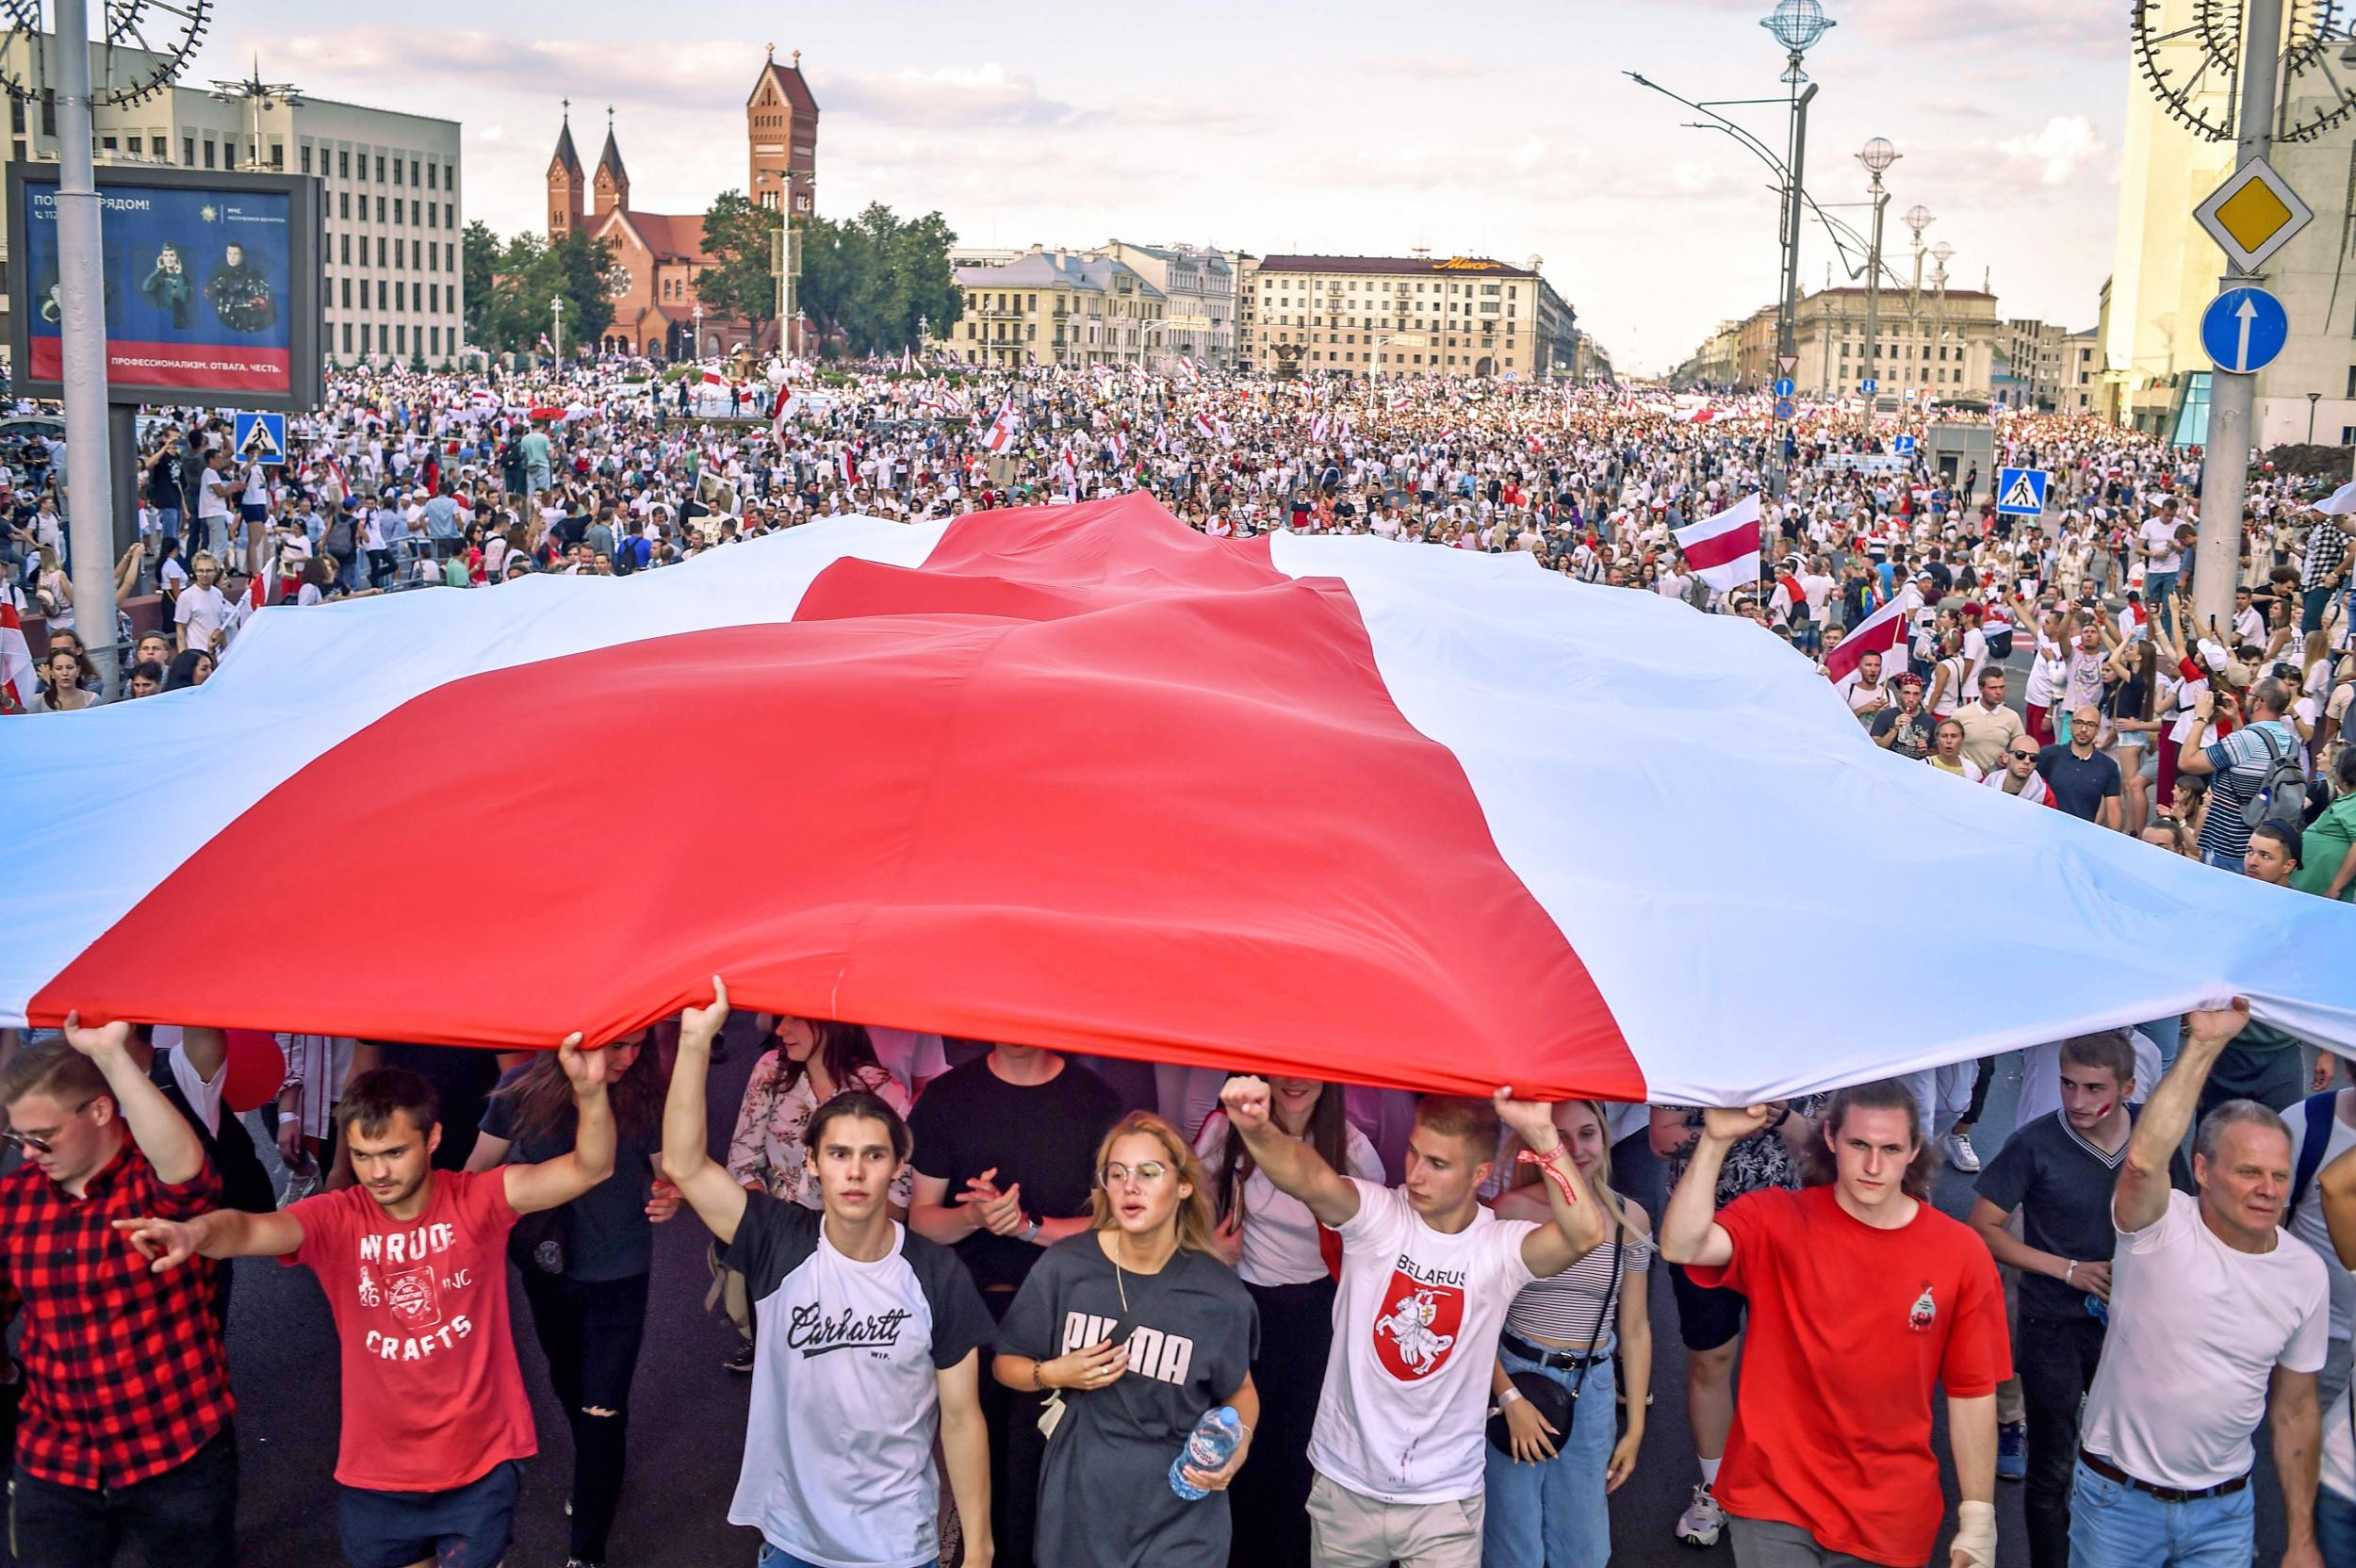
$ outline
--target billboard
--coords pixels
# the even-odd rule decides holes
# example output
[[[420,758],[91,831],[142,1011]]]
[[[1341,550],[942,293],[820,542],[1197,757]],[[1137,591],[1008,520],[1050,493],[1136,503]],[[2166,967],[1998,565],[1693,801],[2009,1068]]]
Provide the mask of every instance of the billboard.
[[[284,411],[308,411],[320,402],[318,185],[310,176],[102,167],[98,172],[108,400],[115,402],[220,403]],[[10,344],[17,390],[35,397],[59,397],[63,370],[56,167],[15,163],[8,168]]]

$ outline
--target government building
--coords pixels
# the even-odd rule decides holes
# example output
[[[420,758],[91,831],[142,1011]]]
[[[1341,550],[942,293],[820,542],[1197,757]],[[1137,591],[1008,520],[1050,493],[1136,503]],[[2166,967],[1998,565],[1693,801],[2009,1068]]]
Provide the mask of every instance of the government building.
[[[321,180],[323,353],[331,365],[419,360],[434,368],[453,363],[461,348],[464,318],[460,242],[465,216],[459,122],[326,100],[260,80],[205,88],[175,83],[131,105],[94,105],[95,158],[100,166],[297,172]],[[5,157],[12,161],[55,164],[57,151],[54,105],[39,94],[11,101]],[[124,81],[167,63],[164,57],[132,47],[91,45],[92,82]],[[18,32],[0,44],[0,65],[17,82],[35,83],[57,41]],[[7,214],[0,212],[0,243],[6,243]]]

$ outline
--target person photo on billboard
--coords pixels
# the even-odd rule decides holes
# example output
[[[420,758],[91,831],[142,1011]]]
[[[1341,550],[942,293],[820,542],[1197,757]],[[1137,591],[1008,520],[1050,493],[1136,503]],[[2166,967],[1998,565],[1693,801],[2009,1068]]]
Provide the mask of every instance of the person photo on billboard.
[[[275,304],[270,282],[261,270],[248,264],[242,245],[232,241],[225,248],[222,267],[215,272],[205,286],[205,295],[223,325],[236,332],[257,333],[268,331],[276,321]]]
[[[159,250],[153,269],[140,286],[140,292],[156,310],[168,316],[173,328],[184,329],[190,325],[191,312],[195,295],[194,282],[185,266],[178,245],[167,242]]]

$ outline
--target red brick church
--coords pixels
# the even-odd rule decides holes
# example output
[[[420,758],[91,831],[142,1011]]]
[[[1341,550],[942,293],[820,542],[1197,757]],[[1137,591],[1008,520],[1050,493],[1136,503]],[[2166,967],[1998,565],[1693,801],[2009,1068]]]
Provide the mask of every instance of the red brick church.
[[[670,359],[728,354],[743,344],[765,352],[777,340],[777,323],[764,323],[756,337],[747,322],[706,308],[696,316],[695,278],[714,262],[704,249],[702,214],[660,214],[631,206],[630,176],[616,143],[610,108],[608,135],[594,172],[584,171],[569,133],[569,101],[548,174],[548,237],[552,242],[578,229],[609,240],[615,259],[613,277],[614,318],[598,346],[602,351]],[[772,49],[744,104],[749,174],[744,188],[756,204],[803,219],[814,211],[814,164],[819,109],[800,69],[798,50],[788,66],[777,66]]]

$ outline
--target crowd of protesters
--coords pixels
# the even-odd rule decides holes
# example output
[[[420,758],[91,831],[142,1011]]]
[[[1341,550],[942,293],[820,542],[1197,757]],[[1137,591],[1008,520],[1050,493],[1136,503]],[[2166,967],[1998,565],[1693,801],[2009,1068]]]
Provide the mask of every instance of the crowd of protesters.
[[[358,1568],[500,1561],[537,1440],[508,1307],[522,1290],[570,1431],[569,1560],[599,1565],[630,1491],[630,1394],[652,1298],[653,1228],[689,1212],[712,1235],[710,1308],[734,1320],[750,1397],[729,1520],[759,1531],[762,1565],[1601,1567],[1614,1549],[1606,1498],[1642,1466],[1677,1468],[1693,1490],[1664,1539],[1732,1546],[1745,1568],[1927,1563],[1951,1520],[1950,1568],[1994,1568],[1999,1482],[2022,1483],[2032,1564],[2117,1568],[2250,1560],[2254,1431],[2268,1423],[2293,1561],[2356,1568],[2348,1303],[2356,1297],[2356,1088],[2334,1090],[2335,1060],[2231,1004],[2029,1052],[2017,1130],[1985,1162],[1973,1142],[1988,1062],[1747,1108],[1459,1099],[1097,1059],[827,1019],[758,1018],[759,1058],[725,1149],[709,1150],[708,1076],[731,1010],[721,976],[673,1023],[520,1056],[287,1035],[275,1114],[282,1192],[223,1095],[221,1032],[109,1025],[0,1041],[9,1170],[0,1176],[0,1313],[16,1333],[1,1402],[14,1445],[9,1535],[21,1564],[106,1564],[127,1538],[156,1562],[234,1563],[239,1462],[223,1341],[230,1257],[273,1255],[319,1276],[339,1340],[338,1528]],[[1684,568],[1671,534],[1761,487],[1771,422],[1612,387],[1186,378],[1058,369],[980,383],[869,370],[732,394],[733,421],[690,385],[613,364],[499,380],[386,372],[341,377],[279,466],[245,461],[214,418],[160,424],[119,586],[161,595],[164,629],[125,643],[128,697],[202,684],[256,606],[499,582],[531,572],[630,575],[838,512],[913,520],[1145,489],[1205,533],[1365,531],[1414,547],[1526,551],[1539,567],[1754,619],[1812,659],[1895,603],[1903,634],[1830,684],[1878,747],[2301,896],[2348,897],[2356,875],[2356,765],[2341,737],[2350,689],[2348,524],[2284,482],[2254,484],[2233,624],[2197,625],[2187,596],[2197,459],[2081,419],[2013,416],[1992,450],[2055,475],[2050,528],[1998,517],[1985,474],[1943,475],[1893,457],[1889,418],[1821,410],[1792,448],[1759,581],[1720,594]],[[99,702],[61,563],[54,462],[12,470],[10,590],[47,632],[38,707],[66,712]],[[1665,1270],[1683,1347],[1692,1459],[1646,1447],[1653,1281]],[[1670,1167],[1659,1212],[1614,1186],[1614,1148],[1643,1138]],[[1927,1201],[1942,1165],[1977,1179],[1968,1225]],[[1955,1495],[1931,1443],[1942,1399]]]

